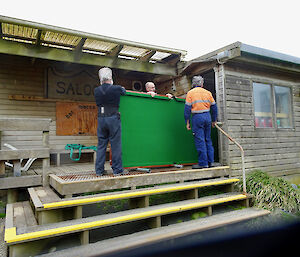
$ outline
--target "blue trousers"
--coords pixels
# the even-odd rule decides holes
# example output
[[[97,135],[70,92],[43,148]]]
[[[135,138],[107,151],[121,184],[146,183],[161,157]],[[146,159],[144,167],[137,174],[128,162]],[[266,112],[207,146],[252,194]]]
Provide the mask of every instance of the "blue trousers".
[[[110,140],[112,155],[112,167],[114,174],[123,172],[122,157],[121,133],[121,122],[119,114],[115,114],[115,115],[107,117],[98,117],[98,126],[97,130],[98,140],[98,144],[96,162],[95,166],[96,174],[101,175],[104,171],[104,166],[106,158],[106,150],[108,142]]]
[[[198,165],[201,166],[205,167],[214,162],[214,150],[211,139],[211,117],[209,112],[207,112],[203,113],[193,114],[192,119],[192,129],[194,136],[194,140],[196,149],[198,153]]]

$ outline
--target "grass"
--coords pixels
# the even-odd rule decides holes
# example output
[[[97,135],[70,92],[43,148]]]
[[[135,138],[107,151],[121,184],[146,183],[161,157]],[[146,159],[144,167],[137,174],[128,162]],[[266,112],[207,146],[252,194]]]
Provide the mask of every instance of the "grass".
[[[247,192],[254,196],[254,206],[272,211],[280,209],[286,212],[293,213],[299,215],[300,213],[300,188],[293,188],[290,182],[278,177],[270,177],[267,173],[260,170],[256,170],[247,175],[246,184]],[[241,191],[242,189],[242,181],[237,184]]]

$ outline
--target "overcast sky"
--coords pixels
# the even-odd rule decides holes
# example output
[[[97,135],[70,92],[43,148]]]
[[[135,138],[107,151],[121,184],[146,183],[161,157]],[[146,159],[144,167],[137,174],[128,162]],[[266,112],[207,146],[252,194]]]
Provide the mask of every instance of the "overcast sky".
[[[89,0],[82,1],[54,0],[49,1],[21,0],[9,0],[2,4],[0,10],[1,15],[82,31],[107,36],[166,47],[187,50],[186,60],[192,59],[237,41],[259,47],[295,56],[300,58],[300,0],[205,0],[150,0],[146,1],[128,0],[93,1]]]

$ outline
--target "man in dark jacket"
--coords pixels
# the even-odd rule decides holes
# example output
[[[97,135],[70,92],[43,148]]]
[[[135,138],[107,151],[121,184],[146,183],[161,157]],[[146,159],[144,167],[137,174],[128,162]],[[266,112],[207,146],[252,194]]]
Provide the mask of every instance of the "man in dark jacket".
[[[105,67],[99,70],[100,86],[96,87],[94,91],[95,100],[98,108],[98,127],[97,131],[98,139],[98,145],[96,161],[95,167],[97,176],[101,176],[104,175],[104,167],[106,156],[106,150],[108,142],[110,140],[112,155],[112,167],[114,175],[117,176],[124,174],[123,172],[122,157],[121,134],[121,123],[119,109],[120,100],[120,96],[126,94],[125,88],[118,85],[113,85],[112,74],[112,69]]]

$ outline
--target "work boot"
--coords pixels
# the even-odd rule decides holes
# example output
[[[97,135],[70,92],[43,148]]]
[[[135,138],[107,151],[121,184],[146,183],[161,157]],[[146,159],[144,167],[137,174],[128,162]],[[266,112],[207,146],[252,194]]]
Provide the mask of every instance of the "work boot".
[[[210,168],[215,167],[217,166],[213,163],[208,163],[208,167]]]
[[[126,170],[122,170],[124,171],[118,173],[114,173],[114,177],[115,176],[128,175],[130,173]]]
[[[201,169],[208,168],[208,166],[201,166],[197,164],[193,165],[192,164],[192,169]]]
[[[108,175],[107,171],[103,171],[102,173],[97,173],[96,171],[96,176],[99,177],[103,176]]]

